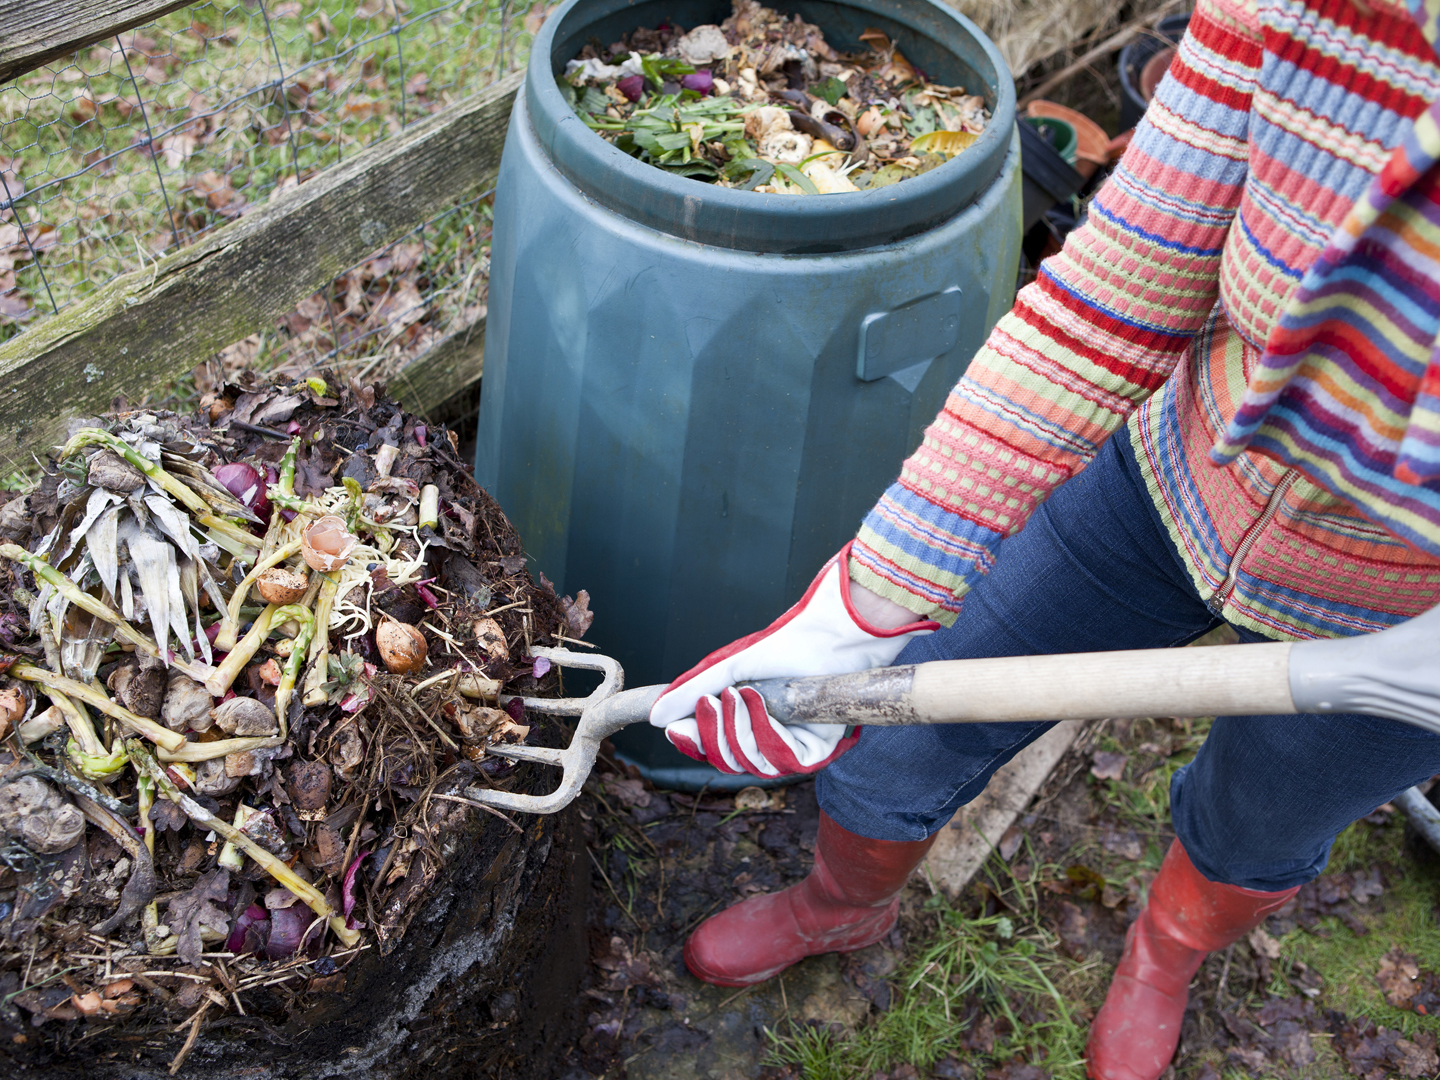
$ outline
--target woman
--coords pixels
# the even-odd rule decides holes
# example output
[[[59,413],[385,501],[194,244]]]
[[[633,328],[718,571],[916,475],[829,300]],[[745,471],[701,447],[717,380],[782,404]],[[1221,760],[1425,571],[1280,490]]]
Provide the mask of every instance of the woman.
[[[1426,109],[1440,97],[1433,14],[1373,0],[1201,0],[1171,68],[1123,160],[1065,246],[1018,297],[860,532],[779,622],[712,655],[670,686],[650,717],[679,748],[724,770],[769,776],[817,770],[822,819],[811,876],[782,894],[752,898],[706,921],[686,944],[686,962],[699,978],[734,987],[761,981],[808,954],[864,947],[894,926],[900,891],[940,827],[1046,725],[786,729],[768,719],[760,696],[733,684],[768,676],[836,673],[896,662],[1182,645],[1227,620],[1245,642],[1343,636],[1375,631],[1425,611],[1440,601],[1440,376],[1425,374],[1440,319],[1440,184],[1430,166],[1440,151],[1440,130]],[[1171,788],[1175,840],[1135,924],[1090,1039],[1089,1072],[1098,1080],[1154,1080],[1173,1057],[1190,980],[1207,952],[1235,942],[1323,870],[1333,838],[1349,823],[1440,768],[1440,738],[1386,719],[1336,715],[1222,718]]]

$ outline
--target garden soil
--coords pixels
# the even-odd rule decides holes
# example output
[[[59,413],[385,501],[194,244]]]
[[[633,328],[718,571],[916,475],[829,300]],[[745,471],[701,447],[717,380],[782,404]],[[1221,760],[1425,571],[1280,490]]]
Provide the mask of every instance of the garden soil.
[[[935,935],[940,906],[980,919],[1000,914],[1033,929],[1055,948],[1041,963],[1058,976],[1067,970],[1075,1023],[1083,1029],[1099,1007],[1112,969],[1173,832],[1168,828],[1168,779],[1204,740],[1205,721],[1163,720],[1095,723],[1085,730],[964,895],[946,902],[918,871],[903,896],[900,924],[886,941],[851,954],[809,958],[761,986],[740,990],[707,986],[686,972],[681,954],[685,936],[705,917],[748,896],[799,882],[811,863],[819,813],[811,781],[780,790],[781,805],[737,811],[734,798],[662,793],[603,756],[581,802],[595,893],[582,1036],[569,1055],[566,1080],[777,1080],[818,1076],[776,1052],[776,1036],[823,1031],[832,1041],[865,1040],[913,979],[909,965]],[[1425,848],[1402,842],[1403,819],[1384,807],[1346,835],[1331,865],[1346,865],[1322,876],[1246,941],[1209,957],[1193,985],[1178,1056],[1165,1080],[1434,1076],[1438,1006],[1426,997],[1440,988],[1440,956],[1407,954],[1404,917],[1440,920],[1440,870]],[[858,1080],[1046,1080],[1081,1076],[1083,1066],[1053,1067],[1014,1030],[995,996],[971,995],[958,1004],[970,1012],[966,1033],[926,1064],[897,1059]],[[1372,957],[1357,977],[1343,964],[1304,963],[1309,944]],[[1014,997],[1009,1011],[1023,1022],[1038,1006]]]

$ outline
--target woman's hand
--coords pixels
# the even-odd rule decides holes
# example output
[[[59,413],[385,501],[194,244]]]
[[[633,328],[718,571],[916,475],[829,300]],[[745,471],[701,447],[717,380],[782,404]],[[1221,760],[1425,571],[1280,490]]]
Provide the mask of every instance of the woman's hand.
[[[764,678],[838,674],[889,665],[912,637],[935,631],[939,623],[917,619],[915,614],[848,579],[849,545],[825,566],[800,601],[772,625],[716,651],[672,683],[652,708],[650,723],[665,729],[667,738],[684,753],[729,774],[747,772],[764,777],[813,772],[830,763],[859,739],[860,729],[840,724],[783,725],[769,716],[759,692],[736,685]]]

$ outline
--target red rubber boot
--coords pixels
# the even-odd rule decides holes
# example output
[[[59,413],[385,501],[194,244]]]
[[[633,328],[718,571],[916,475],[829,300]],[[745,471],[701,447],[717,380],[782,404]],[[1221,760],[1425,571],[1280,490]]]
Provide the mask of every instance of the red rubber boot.
[[[1251,931],[1298,892],[1298,888],[1267,893],[1212,882],[1199,874],[1178,840],[1173,843],[1151,888],[1149,904],[1128,931],[1125,947],[1105,1001],[1092,1026],[1088,1049],[1087,1074],[1094,1080],[1156,1080],[1168,1066],[1176,1050],[1191,981],[1208,952],[1226,947]]]
[[[911,874],[935,840],[900,842],[869,839],[845,830],[821,812],[813,869],[804,881],[778,893],[752,897],[706,920],[688,939],[684,952],[685,964],[696,977],[715,985],[739,987],[761,983],[809,955],[856,950],[880,940],[891,931],[898,917],[899,895]]]

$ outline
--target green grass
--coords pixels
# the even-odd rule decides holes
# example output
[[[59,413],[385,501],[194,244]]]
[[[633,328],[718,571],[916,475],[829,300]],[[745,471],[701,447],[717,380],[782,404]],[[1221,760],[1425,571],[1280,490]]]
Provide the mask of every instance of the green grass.
[[[768,1065],[798,1067],[807,1080],[852,1080],[908,1062],[923,1074],[948,1054],[975,1061],[1006,1060],[1018,1055],[1045,1066],[1056,1080],[1081,1080],[1086,1027],[1074,1014],[1073,1003],[1090,995],[1100,974],[1095,963],[1076,963],[1060,956],[1052,933],[1021,915],[972,916],[950,904],[943,896],[935,896],[925,906],[934,919],[934,929],[908,965],[892,979],[895,995],[891,1007],[857,1032],[841,1036],[822,1028],[797,1026],[769,1033],[772,1043]],[[965,1035],[980,1016],[988,1016],[998,1027],[992,1054],[967,1051]]]
[[[46,244],[37,264],[20,248],[12,282],[34,305],[35,317],[84,299],[119,274],[147,266],[161,253],[231,220],[237,207],[263,204],[279,189],[315,173],[480,89],[526,59],[530,38],[523,25],[534,0],[506,0],[503,21],[500,0],[408,0],[401,20],[383,17],[381,0],[307,0],[302,4],[268,0],[269,30],[258,4],[196,4],[140,29],[140,44],[121,53],[108,42],[0,87],[0,164],[27,187],[17,209],[28,231]],[[424,238],[433,288],[452,291],[465,281],[473,263],[453,256],[478,254],[462,235],[467,216],[453,213]],[[21,331],[25,323],[0,316],[0,341]],[[149,131],[158,150],[153,156],[137,145]],[[204,27],[210,41],[191,31],[192,21]],[[0,263],[0,294],[9,287]]]
[[[1192,759],[1209,732],[1212,718],[1186,720],[1181,731],[1152,720],[1133,721],[1135,733],[1124,747],[1110,728],[1102,730],[1096,741],[1096,750],[1127,752],[1132,758],[1124,777],[1117,781],[1101,781],[1091,778],[1092,783],[1110,785],[1109,803],[1120,817],[1143,835],[1154,832],[1168,824],[1170,783],[1175,773]],[[1134,746],[1165,739],[1170,745],[1170,752],[1145,766]]]
[[[993,854],[968,896],[989,890],[1008,914],[977,918],[939,896],[929,899],[923,933],[909,932],[910,963],[892,978],[893,1004],[849,1033],[802,1025],[771,1032],[770,1065],[791,1067],[807,1080],[853,1080],[910,1063],[922,1077],[949,1053],[983,1076],[989,1067],[1017,1056],[1045,1067],[1056,1080],[1080,1080],[1088,1019],[1103,1001],[1110,974],[1109,964],[1097,956],[1079,963],[1060,954],[1054,934],[1040,922],[1036,883],[1065,877],[1066,866],[1042,864],[1028,838],[1009,864]],[[1258,1011],[1271,997],[1296,995],[1300,963],[1323,978],[1314,1004],[1412,1036],[1421,1030],[1440,1034],[1440,1019],[1388,1006],[1375,980],[1382,957],[1397,945],[1418,958],[1423,971],[1440,967],[1440,859],[1418,860],[1404,849],[1404,819],[1397,814],[1382,826],[1358,821],[1335,840],[1327,873],[1386,867],[1386,894],[1355,910],[1368,932],[1358,936],[1337,918],[1325,917],[1313,931],[1297,928],[1280,938],[1281,958],[1273,963],[1271,985],[1237,1002],[1233,978],[1225,1008]],[[1143,836],[1156,836],[1168,820],[1169,778],[1199,749],[1210,724],[1198,719],[1185,726],[1141,720],[1121,739],[1112,727],[1100,731],[1094,748],[1131,754],[1123,780],[1088,779],[1093,800]],[[1097,839],[1067,854],[1121,889],[1137,868],[1157,869],[1162,847],[1157,841],[1138,864],[1106,853]],[[989,1055],[965,1048],[977,1008],[1001,1027],[1010,1026]],[[1328,1080],[1350,1075],[1337,1053],[1324,1038],[1315,1040],[1317,1059],[1304,1075]],[[1182,1074],[1192,1077],[1206,1059],[1228,1080],[1255,1080],[1253,1075],[1226,1062],[1222,1051],[1211,1047],[1190,1060]],[[1170,754],[1141,753],[1139,746],[1169,738]],[[1264,1080],[1293,1080],[1299,1073],[1284,1069],[1260,1074]]]
[[[1403,851],[1403,818],[1397,816],[1381,828],[1358,822],[1338,838],[1333,851],[1329,871],[1353,870],[1386,863],[1397,867],[1400,873],[1389,881],[1385,895],[1370,902],[1370,912],[1359,915],[1369,932],[1359,937],[1333,917],[1321,921],[1323,936],[1298,929],[1281,939],[1282,961],[1300,961],[1322,973],[1325,982],[1315,1003],[1411,1035],[1423,1030],[1440,1035],[1440,1017],[1429,1017],[1388,1005],[1374,978],[1383,956],[1397,945],[1417,958],[1423,971],[1440,969],[1440,924],[1435,916],[1440,899],[1440,864],[1433,860],[1422,865]]]

